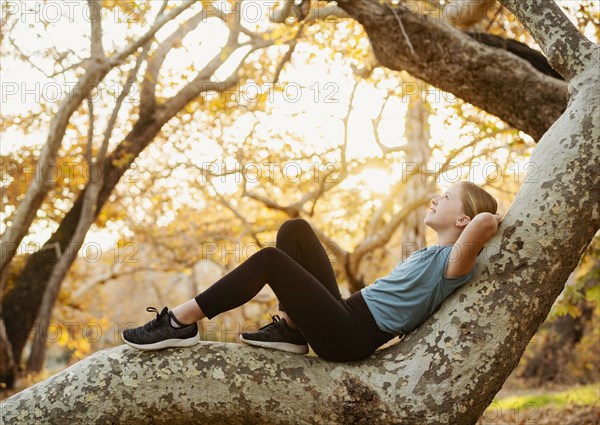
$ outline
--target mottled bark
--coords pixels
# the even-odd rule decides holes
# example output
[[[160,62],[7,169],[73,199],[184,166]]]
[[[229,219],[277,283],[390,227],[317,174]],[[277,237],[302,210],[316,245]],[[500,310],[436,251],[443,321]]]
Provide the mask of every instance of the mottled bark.
[[[569,314],[557,317],[553,322],[544,322],[546,333],[537,342],[534,347],[534,353],[527,361],[519,376],[525,379],[534,386],[539,386],[548,381],[572,384],[572,377],[567,367],[570,360],[575,366],[579,363],[576,358],[579,354],[576,347],[588,332],[592,332],[597,323],[594,314],[597,302],[588,300],[585,295],[589,289],[598,284],[597,278],[591,277],[600,273],[600,258],[596,258],[594,265],[585,278],[583,283],[579,288],[581,295],[574,304],[581,314],[574,317]],[[594,373],[586,373],[584,380],[577,382],[581,384],[593,382]],[[590,254],[589,250],[586,255]]]
[[[519,360],[529,340],[546,317],[552,305],[600,225],[600,77],[597,72],[599,49],[570,39],[570,48],[577,66],[563,68],[570,85],[571,98],[565,112],[541,139],[530,158],[531,167],[497,233],[480,255],[474,279],[455,292],[431,318],[397,344],[380,351],[364,361],[338,365],[315,357],[296,356],[233,344],[204,343],[194,348],[147,353],[123,346],[99,352],[55,376],[8,399],[0,405],[3,419],[9,423],[174,423],[318,423],[473,424],[489,404]],[[543,48],[554,45],[544,40],[545,27],[530,26],[539,37]],[[515,4],[513,10],[518,17],[528,12]]]
[[[588,69],[591,63],[598,64],[598,47],[583,35],[579,31],[571,22],[564,12],[554,1],[540,0],[531,0],[524,2],[517,0],[501,0],[500,2],[515,15],[530,33],[546,54],[549,62],[566,80],[571,80]]]
[[[159,352],[143,352],[124,346],[96,353],[58,374],[4,401],[0,406],[5,423],[72,423],[103,424],[108,423],[131,424],[147,423],[162,424],[266,424],[363,423],[398,422],[404,416],[408,423],[420,424],[418,418],[405,416],[398,405],[395,387],[399,381],[394,371],[400,366],[393,361],[392,350],[383,351],[364,362],[343,364],[328,362],[319,358],[289,354],[237,344],[204,342],[190,349],[169,349]]]

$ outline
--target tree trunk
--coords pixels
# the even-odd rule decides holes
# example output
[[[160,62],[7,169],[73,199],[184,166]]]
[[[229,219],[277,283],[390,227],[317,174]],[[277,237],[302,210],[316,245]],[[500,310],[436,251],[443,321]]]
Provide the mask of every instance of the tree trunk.
[[[0,366],[1,364],[0,373],[0,388],[2,388],[1,382],[10,388],[14,384],[14,380],[16,369],[16,364],[13,357],[12,348],[10,341],[8,338],[4,321],[0,316]]]
[[[97,214],[96,210],[97,206],[97,199],[102,183],[102,177],[97,181],[89,181],[83,197],[80,219],[69,243],[70,247],[68,252],[62,254],[57,260],[48,279],[40,305],[39,313],[37,318],[38,328],[38,333],[32,345],[32,350],[27,363],[27,370],[35,372],[40,372],[43,367],[46,353],[47,331],[52,315],[52,311],[58,297],[61,284],[69,269],[76,257],[84,242],[86,233],[95,220]],[[94,166],[91,162],[90,166]]]
[[[568,314],[558,317],[546,326],[546,334],[541,338],[532,357],[526,363],[519,376],[529,381],[535,386],[539,386],[548,381],[574,384],[564,379],[569,375],[564,370],[569,361],[577,352],[576,347],[581,341],[586,332],[594,328],[594,318],[595,302],[588,301],[585,296],[586,291],[598,284],[598,279],[584,277],[584,283],[580,288],[582,295],[575,304],[581,313],[575,317]],[[596,276],[600,270],[600,258],[597,258],[593,267],[588,273]],[[586,382],[578,382],[581,384]]]

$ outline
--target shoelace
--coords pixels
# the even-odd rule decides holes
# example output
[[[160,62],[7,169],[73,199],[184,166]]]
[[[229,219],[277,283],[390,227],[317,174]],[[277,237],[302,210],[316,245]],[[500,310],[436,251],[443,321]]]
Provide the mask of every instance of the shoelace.
[[[279,315],[270,315],[272,319],[272,322],[258,329],[261,330],[265,328],[269,327],[275,324],[281,320]]]
[[[147,307],[146,310],[147,311],[152,313],[156,313],[156,318],[152,321],[148,323],[147,322],[146,328],[147,330],[151,330],[155,328],[159,322],[162,317],[167,314],[167,310],[164,310],[164,313],[159,312],[155,307]]]

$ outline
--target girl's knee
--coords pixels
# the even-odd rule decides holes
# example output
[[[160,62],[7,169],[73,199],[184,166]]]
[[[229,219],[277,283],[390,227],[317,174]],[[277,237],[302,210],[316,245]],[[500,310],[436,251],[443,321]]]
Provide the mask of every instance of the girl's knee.
[[[306,231],[307,226],[310,230],[310,225],[305,219],[301,218],[290,219],[285,221],[280,227],[279,232],[278,230],[278,235],[290,233],[295,234],[301,233]]]
[[[282,251],[278,248],[273,246],[267,246],[262,248],[257,252],[263,253],[262,254],[262,255],[269,256],[275,256],[279,255]]]
[[[264,257],[268,258],[269,264],[273,265],[274,264],[281,264],[285,262],[293,261],[284,251],[277,247],[273,246],[266,246],[257,252],[264,256]],[[274,260],[277,263],[273,263]]]

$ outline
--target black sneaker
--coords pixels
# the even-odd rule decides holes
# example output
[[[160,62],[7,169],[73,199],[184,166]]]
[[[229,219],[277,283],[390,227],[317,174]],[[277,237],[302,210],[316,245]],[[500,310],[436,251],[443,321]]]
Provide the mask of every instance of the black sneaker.
[[[293,328],[288,325],[285,319],[281,319],[278,315],[272,316],[272,322],[262,327],[256,332],[251,333],[243,332],[240,336],[240,341],[244,342],[250,345],[261,347],[270,348],[298,354],[304,354],[308,353],[308,345],[305,339],[302,335],[299,330]]]
[[[133,347],[144,350],[156,350],[171,347],[187,347],[195,345],[199,342],[199,335],[197,323],[183,326],[179,328],[174,328],[171,324],[171,316],[166,306],[159,314],[157,309],[153,307],[148,307],[146,311],[156,313],[157,317],[153,320],[140,327],[132,329],[127,329],[122,332],[122,337],[125,343]]]

